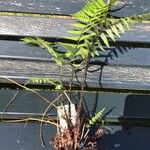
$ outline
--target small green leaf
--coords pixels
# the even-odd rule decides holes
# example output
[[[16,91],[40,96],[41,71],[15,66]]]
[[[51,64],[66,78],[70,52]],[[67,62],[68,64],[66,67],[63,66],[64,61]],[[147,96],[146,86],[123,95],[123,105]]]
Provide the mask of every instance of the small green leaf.
[[[92,13],[94,12],[88,11],[85,9],[83,9],[84,14],[85,13],[90,17],[91,17],[95,14]]]
[[[121,23],[120,23],[116,25],[123,34],[125,32],[124,28]]]
[[[107,39],[107,38],[104,33],[100,33],[102,34],[100,36],[103,41],[108,48],[110,47],[109,44],[108,40]]]
[[[61,90],[63,88],[62,84],[56,84],[55,89],[57,90]]]
[[[114,35],[112,32],[112,30],[108,29],[106,31],[110,38],[115,42],[116,42]]]
[[[103,0],[97,0],[97,4],[98,2],[100,6],[105,7],[106,5]]]
[[[70,56],[74,56],[74,52],[73,51],[68,49],[66,53],[65,54],[67,58],[72,57]]]
[[[58,66],[62,66],[63,64],[61,60],[62,59],[54,59],[56,63]]]
[[[93,53],[97,56],[99,56],[99,53],[96,49]]]
[[[129,29],[129,25],[127,21],[125,20],[127,19],[121,18],[122,23],[126,26],[127,29]]]
[[[70,24],[73,26],[79,28],[85,28],[87,26],[85,24],[79,23],[73,23],[75,24]]]
[[[120,37],[120,35],[116,27],[114,25],[112,26],[111,27],[112,31],[119,37]]]
[[[82,35],[80,39],[81,42],[82,40],[90,38],[96,35],[97,34],[93,32],[91,33],[86,35]]]
[[[66,49],[73,48],[74,50],[77,46],[77,44],[67,43],[65,43],[59,42],[60,45]]]
[[[78,41],[78,40],[80,36],[73,36],[71,37],[65,37],[66,40],[69,40]]]
[[[78,30],[71,30],[66,32],[73,34],[81,35],[82,31]]]
[[[81,12],[78,12],[74,14],[73,13],[73,17],[74,17],[82,22],[87,23],[89,22],[89,18],[86,14],[85,15],[83,11],[79,11]],[[84,15],[83,16],[83,14],[84,14]]]
[[[100,39],[96,39],[96,44],[98,44],[98,46],[102,51],[106,51],[105,50],[99,40]]]
[[[94,52],[91,52],[90,54],[93,58],[95,56]]]
[[[84,59],[88,57],[89,51],[88,53],[88,49],[81,47],[75,55],[76,56],[80,56]]]
[[[91,43],[88,39],[84,39],[85,45],[90,52],[91,48],[92,42]]]

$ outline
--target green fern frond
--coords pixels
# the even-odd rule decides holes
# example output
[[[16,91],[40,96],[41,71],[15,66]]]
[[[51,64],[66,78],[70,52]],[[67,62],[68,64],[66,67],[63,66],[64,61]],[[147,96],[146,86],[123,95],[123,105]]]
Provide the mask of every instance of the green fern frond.
[[[106,11],[108,11],[108,8],[110,6],[103,2],[105,1],[102,0],[93,0],[95,1],[88,2],[85,7],[81,10],[74,14],[73,15],[75,18],[76,19],[80,20],[82,22],[89,23],[91,18],[96,15],[103,13]],[[106,7],[107,9],[105,9]]]
[[[148,14],[135,15],[131,16],[130,19],[135,22],[146,22],[150,23],[150,13],[146,13]]]
[[[63,86],[61,82],[60,81],[56,81],[52,79],[48,78],[40,77],[31,77],[28,81],[28,83],[31,83],[44,84],[42,83],[46,84],[50,84],[55,86],[55,89],[59,90],[63,88]]]
[[[116,42],[115,36],[114,35],[111,29],[106,29],[106,32],[111,39],[115,42]]]
[[[83,58],[81,59],[86,59],[87,58],[89,54],[89,50],[87,48],[83,47],[81,47],[77,52],[75,55],[76,56],[81,56]]]
[[[42,48],[43,48],[47,49],[50,54],[56,58],[58,57],[58,53],[55,51],[54,50],[52,46],[54,43],[49,42],[44,40],[39,37],[32,37],[34,38],[30,37],[26,37],[26,38],[21,39],[22,41],[28,44],[34,44],[40,46]]]
[[[100,36],[103,41],[108,48],[110,47],[108,40],[104,33],[100,33],[102,34]]]
[[[75,24],[70,24],[73,26],[77,28],[82,29],[86,27],[86,24],[80,23],[73,23]]]
[[[54,49],[53,45],[57,43],[51,42],[49,42],[42,39],[38,37],[30,38],[32,37],[26,37],[28,38],[23,38],[22,41],[28,44],[35,44],[41,47],[42,48],[47,49],[45,50],[49,50],[48,51],[51,55],[53,60],[55,61],[57,65],[62,66],[62,64],[67,63],[65,59],[64,60],[62,56],[64,56],[58,52]]]
[[[45,41],[40,38],[34,37],[36,38],[26,38],[22,40],[28,44],[34,44],[38,45],[43,48],[46,48],[48,51],[52,56],[52,57],[59,66],[69,63],[73,61],[78,57],[82,57],[80,58],[85,59],[88,57],[92,56],[93,58],[96,54],[96,56],[100,54],[100,51],[105,51],[104,47],[110,47],[110,40],[116,42],[116,38],[120,38],[122,34],[124,34],[127,29],[129,29],[131,23],[132,24],[138,22],[150,21],[150,13],[148,14],[138,15],[134,15],[130,17],[126,17],[117,19],[112,16],[109,13],[111,6],[115,4],[117,0],[107,0],[107,2],[103,0],[91,0],[85,5],[86,6],[76,13],[72,15],[77,22],[73,24],[70,25],[72,25],[74,29],[68,32],[73,35],[70,37],[65,37],[66,41],[69,40],[73,40],[74,44],[67,42],[69,43],[56,42],[58,43],[49,42]],[[58,53],[53,47],[53,44],[58,46],[61,45],[64,49],[65,50],[63,54]]]
[[[105,109],[104,107],[102,110],[96,113],[95,114],[88,122],[86,125],[87,128],[89,128],[94,125],[99,121],[102,121],[102,115]]]

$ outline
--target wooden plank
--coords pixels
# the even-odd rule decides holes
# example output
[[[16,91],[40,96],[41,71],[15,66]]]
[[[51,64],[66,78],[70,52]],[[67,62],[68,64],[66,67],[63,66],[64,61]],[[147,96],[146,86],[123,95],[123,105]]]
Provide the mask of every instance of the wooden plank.
[[[145,150],[149,150],[150,148],[149,140],[150,136],[150,128],[142,127],[134,127],[134,126],[130,128],[130,127],[112,126],[110,126],[110,134],[107,135],[103,138],[102,139],[99,144],[99,148],[102,150],[110,150],[114,149],[123,150],[140,150],[144,149]]]
[[[150,24],[144,24],[140,23],[142,24],[137,24],[131,27],[133,28],[131,29],[124,34],[121,39],[121,41],[125,41],[127,40],[133,42],[135,41],[140,42],[142,41],[146,42],[150,42],[149,38],[150,40],[149,34],[150,36]]]
[[[48,51],[36,46],[34,46],[28,45],[20,41],[3,40],[0,40],[0,58],[13,59],[13,58],[20,59],[18,58],[23,59],[33,59],[31,60],[37,59],[46,60],[50,60],[51,56],[48,52]]]
[[[134,93],[130,94],[131,93],[125,93],[101,92],[94,93],[87,92],[84,96],[84,98],[86,102],[87,107],[91,113],[92,112],[95,110],[93,109],[97,110],[97,111],[102,109],[105,108],[105,114],[106,118],[112,119],[110,118],[118,119],[119,122],[123,121],[123,118],[127,118],[126,120],[126,124],[128,119],[129,123],[131,118],[131,120],[134,119],[150,119],[149,107],[150,105],[149,98],[150,100],[150,94],[138,94]],[[113,123],[113,120],[112,121]]]
[[[138,67],[110,66],[92,65],[89,69],[89,71],[87,75],[87,88],[93,88],[120,89],[145,90],[149,90],[150,88],[150,71],[149,67],[142,68]],[[18,82],[23,82],[25,83],[27,79],[33,76],[49,77],[53,79],[58,79],[60,78],[59,71],[60,73],[59,67],[52,63],[43,62],[35,61],[31,61],[21,60],[23,61],[17,60],[7,60],[3,59],[1,60],[0,61],[0,67],[1,83],[8,83],[7,81],[2,78],[5,76],[18,80]],[[66,65],[63,69],[63,73],[66,75],[63,78],[64,83],[69,81],[70,72],[70,68]],[[79,71],[81,72],[77,72],[78,80],[82,82],[83,76],[83,71]],[[75,83],[77,84],[76,80]]]
[[[108,49],[104,52],[102,52],[101,56],[97,58],[91,59],[91,63],[99,65],[103,63],[105,64],[105,63],[110,66],[112,65],[119,66],[128,66],[145,67],[149,67],[150,65],[150,61],[149,63],[150,57],[149,52],[150,54],[150,49],[148,48],[142,48],[126,47],[113,47],[109,49]]]
[[[83,0],[69,0],[71,1],[65,0],[39,0],[35,2],[35,0],[25,0],[27,1],[19,0],[0,0],[0,11],[4,11],[23,12],[37,13],[56,14],[71,14],[76,12],[82,8],[85,4],[85,1]],[[127,0],[121,1],[121,0],[118,2],[118,6],[115,8],[117,8],[121,7],[125,5],[122,9],[115,13],[113,14],[116,15],[123,16],[132,15],[136,13],[146,12],[150,12],[150,5],[148,1],[146,0]]]
[[[17,90],[5,89],[1,89],[0,92],[0,117],[9,116],[6,118],[26,118],[30,116],[30,117],[32,116],[41,117],[41,114],[43,114],[45,110],[48,106],[48,103],[42,99],[42,98],[37,95],[32,93],[33,92],[28,92],[24,90]],[[57,96],[56,92],[52,92],[40,91],[39,94],[44,96],[48,101],[52,102]],[[50,109],[49,115],[50,113],[52,117],[54,114],[56,117],[56,108],[53,107],[53,105]],[[8,113],[4,114],[3,113],[6,107],[12,99],[14,99],[10,105],[9,105],[7,110],[5,111]],[[16,93],[17,91],[17,95]]]
[[[87,83],[92,83],[88,85],[91,87],[100,87],[100,81],[98,84],[98,78],[101,82],[101,84],[103,88],[126,89],[130,89],[149,90],[150,88],[150,69],[148,68],[124,67],[120,67],[114,66],[116,67],[111,67],[107,66],[109,67],[105,67],[100,71],[92,73],[89,73],[89,75],[87,78]],[[94,65],[92,68],[91,66],[91,70],[101,68],[97,66],[95,69]],[[101,79],[100,77],[101,75]]]
[[[7,150],[35,150],[42,149],[40,139],[40,124],[30,123],[0,123],[0,135],[1,133],[0,140],[0,149]],[[55,133],[57,129],[52,126],[46,125],[44,127],[44,139],[46,146],[44,149],[45,150],[53,150],[53,149],[49,142]]]
[[[150,13],[150,2],[146,0],[122,0],[124,1],[120,0],[118,2],[118,4],[116,8],[123,8],[121,9],[120,10],[113,13],[113,15],[120,17],[128,16],[138,14],[146,13]]]
[[[102,138],[98,143],[99,143],[98,147],[103,150],[105,149],[110,150],[114,149],[129,150],[134,150],[132,149],[140,150],[142,149],[149,150],[150,148],[149,140],[150,136],[150,128],[146,127],[138,127],[132,126],[132,127],[112,126],[108,126],[110,129],[110,133],[109,133]],[[39,136],[39,125],[37,124],[30,123],[26,124],[14,123],[1,123],[0,126],[0,131],[1,135],[0,140],[0,148],[3,149],[7,150],[24,149],[32,150],[33,149],[41,149],[40,141]],[[46,144],[45,150],[52,150],[52,148],[49,144],[49,142],[53,135],[55,131],[55,128],[48,126],[44,129],[45,136],[44,134],[44,137]],[[9,145],[8,143],[9,140]]]
[[[73,36],[67,32],[67,31],[72,29],[73,28],[69,25],[75,21],[70,18],[71,17],[66,17],[62,16],[62,17],[53,16],[50,18],[30,17],[20,17],[4,16],[0,16],[0,21],[1,19],[0,26],[1,30],[0,31],[0,35],[3,36],[39,36],[43,37],[62,38],[67,36]],[[129,31],[120,39],[117,40],[120,41],[126,42],[128,41],[131,43],[135,42],[136,43],[140,43],[140,42],[149,44],[150,40],[150,25],[148,24],[137,24],[132,27],[132,30]]]
[[[63,17],[45,18],[35,17],[20,17],[4,16],[0,16],[0,21],[1,19],[0,26],[1,29],[0,32],[1,35],[18,36],[34,36],[53,37],[60,37],[69,36],[70,34],[66,32],[68,30],[72,28],[68,26],[66,25],[69,24],[73,23],[73,21],[70,17],[70,19],[67,19]]]
[[[91,63],[99,65],[103,63],[101,62],[108,64],[106,65],[129,66],[134,66],[149,67],[150,65],[149,61],[150,59],[150,52],[149,48],[141,48],[123,47],[113,47],[111,48],[106,50],[106,52],[102,52],[101,56],[97,58],[92,59],[91,62]],[[47,61],[52,62],[51,56],[48,52],[48,51],[35,46],[27,45],[21,42],[17,41],[4,40],[0,40],[0,57],[1,59],[5,59],[14,60],[12,59],[21,60],[32,60]],[[57,49],[62,51],[64,50],[60,47]]]
[[[29,12],[38,13],[55,14],[70,14],[74,13],[80,9],[84,6],[85,2],[84,0],[56,0],[37,0],[39,1],[31,0],[25,0],[27,1],[21,0],[4,0],[0,0],[0,11],[5,11],[22,12]]]
[[[113,124],[127,125],[146,126],[150,126],[150,114],[149,110],[150,104],[149,98],[150,100],[150,94],[138,93],[127,93],[109,92],[91,91],[89,92],[85,91],[83,96],[84,100],[84,108],[87,114],[87,115],[91,115],[98,111],[103,110],[101,109],[105,108],[104,114],[103,114],[106,121],[106,123]],[[46,102],[40,97],[34,93],[25,91],[26,90],[19,90],[19,91],[18,95],[14,98],[14,94],[15,96],[17,91],[18,90],[2,89],[0,91],[1,106],[0,104],[0,118],[5,120],[24,119],[29,117],[32,118],[42,118],[42,115],[45,111],[49,104]],[[43,97],[47,98],[48,101],[51,102],[58,96],[54,91],[43,91],[39,92]],[[48,114],[51,118],[55,120],[57,115],[56,107],[52,106],[51,106],[48,112]],[[77,103],[78,97],[79,96],[77,91],[72,93],[72,102]],[[9,106],[8,105],[13,98],[15,99],[12,102]],[[4,109],[5,109],[7,105],[8,107],[4,113]]]

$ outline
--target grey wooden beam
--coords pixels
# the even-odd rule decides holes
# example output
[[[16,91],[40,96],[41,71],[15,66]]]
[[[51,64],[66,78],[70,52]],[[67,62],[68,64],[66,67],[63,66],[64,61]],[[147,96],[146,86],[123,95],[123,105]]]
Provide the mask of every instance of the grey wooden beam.
[[[70,36],[73,36],[66,31],[73,29],[72,28],[72,26],[70,24],[74,22],[76,20],[74,20],[70,17],[65,16],[67,17],[62,16],[62,17],[53,16],[50,18],[30,17],[26,17],[0,16],[0,21],[1,19],[0,26],[0,35],[3,36],[35,36],[57,38],[62,38]],[[134,25],[130,31],[129,31],[124,35],[123,35],[121,39],[118,39],[118,41],[123,41],[133,43],[135,42],[136,43],[140,42],[145,43],[149,43],[150,41],[150,31],[149,24],[137,24],[135,25]]]
[[[150,71],[149,67],[144,68],[138,67],[110,66],[92,65],[89,69],[90,72],[87,75],[87,86],[90,88],[105,88],[112,89],[110,88],[117,89],[123,89],[144,90],[149,90],[150,88]],[[51,63],[35,61],[26,61],[12,60],[8,60],[2,59],[4,60],[0,60],[0,68],[1,82],[6,84],[6,80],[3,79],[4,76],[7,76],[9,78],[25,80],[23,82],[31,77],[36,76],[45,77],[49,77],[54,79],[58,79],[60,78],[59,69],[55,64]],[[70,73],[71,69],[67,66],[66,65],[63,69],[64,76],[63,79],[64,82],[68,82],[69,80]],[[83,71],[79,71],[78,73],[77,71],[78,80],[82,82],[83,76]],[[94,70],[98,70],[99,71],[94,71]]]
[[[83,95],[84,100],[83,103],[84,109],[86,113],[87,117],[89,115],[95,114],[95,112],[99,111],[105,108],[105,110],[103,114],[105,121],[106,119],[106,124],[108,123],[126,125],[132,124],[137,125],[150,125],[150,114],[149,110],[150,104],[149,100],[150,98],[150,94],[138,93],[134,93],[128,92],[124,93],[118,92],[110,92],[90,91],[85,91]],[[0,91],[0,103],[1,101],[0,110],[0,119],[9,120],[13,120],[31,118],[42,118],[42,115],[45,111],[49,104],[44,101],[44,100],[34,93],[27,91],[23,90],[19,90],[19,92],[14,99],[10,105],[7,104],[11,101],[15,94],[17,90],[5,89],[6,90],[2,89]],[[56,92],[54,91],[47,91],[41,90],[43,91],[38,91],[41,95],[51,102],[58,96]],[[55,107],[51,106],[48,112],[48,114],[51,119],[56,120],[57,116],[57,111]],[[72,101],[73,103],[77,103],[78,96],[79,96],[77,91],[73,91],[71,97],[72,97]],[[7,106],[9,107],[4,111],[5,107]],[[48,119],[47,115],[44,119]]]
[[[148,48],[136,48],[127,46],[127,47],[122,46],[118,47],[115,47],[115,46],[108,49],[107,48],[105,52],[101,52],[101,56],[93,59],[91,59],[91,63],[99,65],[103,63],[101,62],[108,64],[106,65],[129,66],[134,66],[149,67],[150,65],[150,61],[149,63],[150,57],[150,49]],[[28,45],[19,41],[1,40],[0,41],[0,58],[2,59],[15,60],[13,59],[20,60],[26,60],[26,61],[30,60],[37,61],[37,60],[42,61],[52,62],[52,60],[51,56],[46,49],[38,48],[40,47]],[[60,47],[58,47],[58,51],[62,51],[64,50]]]
[[[128,16],[138,14],[146,13],[150,13],[150,2],[146,0],[123,0],[125,1],[120,0],[116,3],[118,3],[116,7],[117,8],[123,8],[118,10],[120,11],[117,11],[112,14],[119,17],[121,17]]]
[[[0,0],[0,11],[5,11],[22,12],[29,12],[38,13],[55,14],[69,14],[74,13],[83,7],[85,4],[84,0],[50,0],[37,0],[39,1],[31,0],[25,0],[27,1],[21,0],[15,0],[17,1],[9,0]]]
[[[58,37],[56,38],[60,37],[69,36],[70,34],[66,32],[67,30],[71,29],[71,26],[68,25],[74,22],[71,18],[69,19],[66,18],[68,17],[59,17],[55,16],[51,18],[29,17],[22,17],[4,16],[0,16],[0,21],[1,19],[0,26],[1,29],[0,32],[1,35],[16,36],[35,36],[50,37],[54,37],[52,38]]]
[[[148,140],[150,137],[150,128],[146,127],[142,127],[130,126],[132,127],[126,126],[109,126],[110,128],[110,133],[101,139],[99,144],[99,148],[103,150],[104,149],[110,150],[114,149],[125,150],[134,150],[132,149],[140,150],[144,148],[145,150],[149,150],[150,148],[149,140]]]
[[[21,0],[0,0],[0,11],[22,12],[38,13],[53,14],[71,14],[76,12],[82,8],[85,4],[85,1],[83,0],[42,0],[34,1],[36,0],[25,0],[27,1]],[[120,8],[120,7],[124,6],[122,9],[115,13],[114,14],[114,15],[121,16],[125,16],[132,15],[136,13],[146,12],[150,12],[150,5],[148,1],[146,0],[123,0],[125,1],[120,0],[119,1],[116,8]]]
[[[40,140],[40,124],[30,123],[8,123],[4,122],[6,123],[0,123],[0,135],[1,133],[0,142],[0,149],[7,150],[15,150],[19,149],[34,150],[42,149],[41,143]],[[52,145],[49,143],[51,140],[56,131],[56,129],[54,126],[48,125],[44,125],[44,141],[46,145],[45,146],[44,150],[53,150]]]

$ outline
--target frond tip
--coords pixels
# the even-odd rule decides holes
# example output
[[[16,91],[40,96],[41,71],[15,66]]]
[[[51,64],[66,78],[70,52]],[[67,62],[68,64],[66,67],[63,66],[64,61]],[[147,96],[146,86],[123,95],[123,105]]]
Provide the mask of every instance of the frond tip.
[[[95,125],[98,121],[102,121],[102,115],[105,109],[104,107],[101,111],[99,111],[96,113],[95,114],[88,122],[86,125],[87,128],[89,128],[93,125]]]

